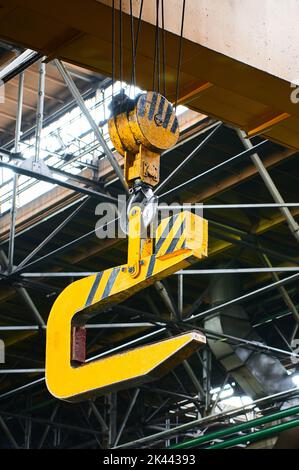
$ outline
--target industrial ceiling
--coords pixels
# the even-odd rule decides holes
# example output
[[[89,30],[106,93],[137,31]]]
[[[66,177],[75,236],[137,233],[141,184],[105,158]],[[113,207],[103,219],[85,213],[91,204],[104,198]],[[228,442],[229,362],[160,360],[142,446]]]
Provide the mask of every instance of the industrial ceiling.
[[[229,365],[212,349],[224,344],[233,349],[230,358],[240,346],[275,361],[295,375],[298,369],[292,360],[291,340],[297,337],[299,294],[297,287],[297,272],[299,264],[296,234],[290,220],[296,225],[299,220],[298,190],[298,109],[290,100],[290,82],[191,40],[187,33],[183,40],[179,102],[189,107],[179,118],[181,132],[179,142],[161,156],[161,182],[175,172],[160,198],[161,203],[204,203],[203,215],[209,222],[209,253],[206,259],[193,266],[196,274],[172,275],[160,286],[162,293],[157,294],[157,287],[149,287],[120,305],[115,305],[90,320],[87,337],[87,351],[90,358],[145,341],[153,334],[156,339],[164,338],[166,331],[159,332],[159,319],[171,334],[186,330],[183,321],[190,315],[198,315],[197,328],[205,329],[213,355],[205,348],[160,380],[79,404],[60,403],[48,393],[44,379],[46,324],[53,302],[64,288],[85,273],[94,273],[126,262],[127,244],[125,239],[99,239],[94,232],[96,207],[103,195],[113,198],[123,193],[123,188],[112,167],[101,152],[89,162],[76,157],[81,172],[59,171],[64,182],[52,179],[53,188],[17,209],[15,228],[14,271],[6,273],[6,255],[9,251],[11,227],[11,212],[3,211],[0,220],[0,263],[2,267],[0,289],[0,334],[6,344],[6,364],[0,370],[0,447],[97,448],[115,447],[132,443],[136,447],[177,445],[179,441],[198,437],[199,423],[193,429],[189,424],[193,419],[204,419],[221,430],[227,420],[213,416],[221,390],[229,385],[239,397],[245,391],[236,377],[238,367]],[[90,98],[110,85],[112,72],[111,51],[111,2],[80,1],[50,2],[1,0],[0,12],[0,72],[29,49],[38,53],[24,71],[22,140],[34,137],[38,100],[40,58],[46,61],[44,125],[51,123],[76,107],[76,100],[57,69],[54,59],[60,59],[84,99]],[[205,319],[214,317],[217,310],[212,285],[223,282],[230,267],[232,283],[240,282],[239,301],[251,330],[245,334],[241,327],[234,336],[231,324],[226,329],[209,332]],[[13,156],[20,68],[16,68],[15,72],[4,80],[6,100],[0,107],[0,153],[4,169],[21,162]],[[151,89],[154,58],[155,25],[149,8],[142,23],[141,35],[136,64],[137,85],[144,89]],[[167,54],[166,69],[168,99],[175,101],[179,37],[175,20],[171,18],[165,36]],[[253,157],[254,151],[246,151],[237,131],[238,127],[246,132],[281,199],[275,197],[273,187]],[[279,411],[276,394],[255,389],[252,400],[265,399],[265,410],[270,413]],[[132,64],[129,40],[124,45],[124,80],[130,81]],[[188,423],[188,431],[178,430],[173,439],[167,435],[159,437],[158,433]],[[123,15],[124,37],[130,37],[130,17],[127,10]],[[292,390],[285,400],[297,399],[297,391]],[[134,12],[136,29],[139,2],[135,2]],[[213,403],[211,389],[217,389],[219,395]],[[253,383],[242,364],[245,381]],[[123,169],[123,158],[115,153],[119,166]],[[293,203],[288,216],[285,212],[287,203]],[[177,172],[185,158],[189,161]]]

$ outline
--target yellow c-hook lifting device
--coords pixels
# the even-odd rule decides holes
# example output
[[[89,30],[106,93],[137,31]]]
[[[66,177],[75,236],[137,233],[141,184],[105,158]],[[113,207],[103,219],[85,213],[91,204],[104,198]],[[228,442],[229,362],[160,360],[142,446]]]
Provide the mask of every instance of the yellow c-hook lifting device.
[[[195,352],[198,347],[205,343],[205,337],[200,331],[191,331],[160,341],[86,363],[86,335],[85,324],[91,316],[107,309],[107,307],[122,302],[137,292],[207,256],[207,221],[189,211],[183,211],[162,220],[153,233],[153,237],[142,241],[142,209],[136,204],[131,204],[128,215],[128,259],[126,264],[103,271],[72,283],[58,296],[50,312],[47,328],[46,363],[46,381],[49,391],[57,398],[69,401],[78,401],[147,382],[160,377]],[[168,125],[176,127],[173,111],[166,99],[157,94],[152,105],[153,94],[146,94],[141,107],[130,109],[135,115],[135,133],[138,126],[148,137],[139,136],[136,148],[131,145],[130,150],[125,156],[128,160],[126,178],[128,185],[133,187],[135,179],[144,183],[144,162],[142,153],[150,147],[155,159],[167,145],[172,146],[175,138],[163,143],[163,130],[155,133],[151,126],[167,129],[165,119],[169,120]],[[147,120],[149,111],[153,121],[148,125],[144,120],[139,126],[140,108]],[[122,117],[123,125],[128,127],[131,113],[127,113],[128,122]],[[128,132],[132,140],[132,124]],[[127,170],[135,166],[134,172]],[[115,140],[115,134],[110,137]]]

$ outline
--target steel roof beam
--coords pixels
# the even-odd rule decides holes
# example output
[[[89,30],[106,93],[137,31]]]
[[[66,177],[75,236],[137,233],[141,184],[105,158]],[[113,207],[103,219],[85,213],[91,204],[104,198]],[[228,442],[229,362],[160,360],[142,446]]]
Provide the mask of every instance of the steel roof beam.
[[[66,181],[62,181],[50,176],[31,170],[14,165],[1,161],[0,162],[0,167],[2,167],[10,170],[17,174],[26,176],[50,183],[56,185],[64,187],[73,191],[88,195],[94,197],[103,201],[111,202],[115,202],[118,200],[113,197],[103,193],[86,188],[76,186]]]
[[[126,183],[124,177],[123,173],[115,157],[104,139],[99,127],[94,120],[85,104],[79,91],[66,68],[64,66],[59,60],[55,59],[55,64],[60,73],[68,87],[72,95],[80,109],[83,114],[88,121],[96,136],[108,159],[114,171],[120,180],[121,183],[126,194],[128,194],[128,188]]]
[[[284,204],[285,202],[282,196],[267,170],[263,164],[261,159],[257,152],[251,154],[251,159],[258,171],[266,187],[269,191],[275,202],[280,204]],[[295,238],[298,243],[299,241],[299,226],[296,220],[295,220],[288,207],[282,206],[280,210],[285,218],[292,234]],[[254,148],[254,146],[249,139],[245,139],[246,135],[242,130],[237,130],[237,134],[245,149],[249,150]]]
[[[21,287],[15,286],[16,291],[21,297],[29,308],[33,314],[36,320],[38,325],[42,328],[46,327],[45,326],[45,323],[42,317],[35,304],[31,298],[27,291],[24,287]],[[0,253],[0,258],[5,267],[8,268],[8,259],[5,254],[3,250],[1,250]]]

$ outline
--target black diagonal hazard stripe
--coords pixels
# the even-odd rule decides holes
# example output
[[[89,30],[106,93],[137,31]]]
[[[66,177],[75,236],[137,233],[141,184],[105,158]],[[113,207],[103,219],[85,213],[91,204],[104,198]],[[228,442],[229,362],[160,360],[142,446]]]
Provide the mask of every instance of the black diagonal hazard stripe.
[[[171,230],[179,214],[176,214],[170,218],[169,221],[155,246],[155,253],[157,254],[162,246],[164,242]]]
[[[115,282],[117,277],[120,270],[119,268],[114,268],[110,274],[106,285],[103,293],[101,299],[103,299],[109,296]]]
[[[155,255],[152,255],[150,261],[148,269],[146,276],[146,278],[149,278],[153,273],[155,265],[155,261],[156,261]]]
[[[181,224],[176,233],[167,250],[165,253],[166,254],[173,252],[175,248],[179,242],[180,241],[180,237],[183,233],[185,224],[185,220],[183,220],[182,224]]]
[[[173,122],[172,126],[170,130],[173,134],[174,133],[177,131],[178,125],[178,121],[176,117],[175,118]]]
[[[158,96],[157,93],[154,93],[152,99],[149,112],[148,115],[148,119],[151,120],[153,119],[154,114],[156,106]]]
[[[186,248],[186,239],[184,236],[181,242],[177,247],[177,250],[184,249]]]
[[[171,118],[173,110],[173,107],[171,103],[169,103],[166,111],[165,118],[163,124],[163,128],[167,128]]]
[[[94,298],[95,294],[97,290],[103,275],[103,272],[101,272],[97,274],[94,282],[88,295],[85,306],[86,307],[90,306]]]
[[[158,109],[158,115],[162,116],[161,117],[161,119],[163,114],[164,108],[164,106],[166,101],[164,97],[161,97]]]
[[[140,97],[139,106],[139,116],[144,117],[146,109],[146,94],[144,94]]]

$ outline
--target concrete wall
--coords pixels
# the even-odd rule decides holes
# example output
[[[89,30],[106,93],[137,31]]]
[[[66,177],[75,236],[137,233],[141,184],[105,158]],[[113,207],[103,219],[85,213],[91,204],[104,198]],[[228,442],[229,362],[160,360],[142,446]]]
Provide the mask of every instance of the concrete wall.
[[[187,39],[279,77],[288,81],[299,80],[299,34],[298,30],[299,18],[299,0],[186,0],[186,10],[184,35]],[[179,34],[181,23],[181,15],[183,0],[164,0],[165,8],[165,27],[171,32]],[[155,10],[156,0],[144,0],[143,20],[155,24]],[[134,16],[138,16],[140,0],[133,0]],[[129,12],[129,0],[123,0],[125,12]],[[111,4],[111,0],[96,0],[102,3]]]

